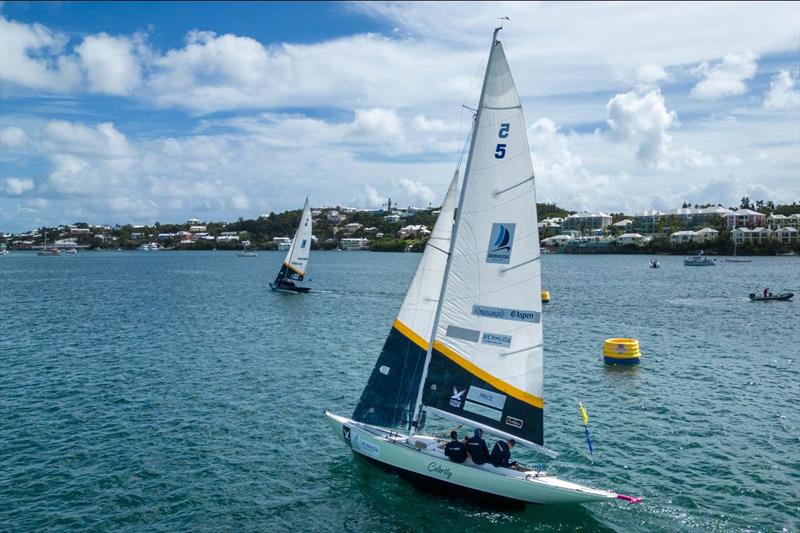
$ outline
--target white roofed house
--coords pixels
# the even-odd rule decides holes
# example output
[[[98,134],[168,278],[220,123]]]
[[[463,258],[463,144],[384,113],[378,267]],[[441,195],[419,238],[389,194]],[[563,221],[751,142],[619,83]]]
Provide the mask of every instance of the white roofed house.
[[[766,215],[749,209],[740,209],[729,213],[726,217],[726,226],[729,228],[748,227],[752,228],[766,223]]]
[[[651,239],[650,237],[646,237],[638,233],[625,233],[615,238],[617,244],[622,246],[627,245],[632,245],[643,246],[648,243]]]
[[[745,227],[735,228],[736,229],[731,230],[731,240],[737,245],[741,245],[752,242],[751,237],[752,230]]]
[[[796,228],[792,227],[785,227],[775,230],[773,233],[774,238],[780,242],[784,244],[790,244],[798,242],[800,233]]]
[[[624,219],[612,224],[613,227],[621,230],[625,230],[633,225],[633,221],[630,219]]]
[[[363,227],[363,225],[359,223],[355,222],[351,223],[349,223],[343,226],[343,233],[346,235],[351,235]]]
[[[685,230],[681,231],[675,232],[670,235],[670,242],[673,244],[679,244],[684,243],[695,242],[697,232],[689,230]]]
[[[571,235],[564,235],[560,234],[552,237],[546,238],[540,241],[541,246],[564,246],[570,243],[575,238]]]
[[[654,210],[646,210],[641,213],[633,216],[633,224],[631,229],[641,233],[655,233],[658,225],[661,219],[664,215],[662,212]]]
[[[398,231],[398,235],[402,238],[419,235],[420,236],[426,236],[431,234],[430,230],[426,226],[422,225],[409,225],[402,228]]]
[[[789,218],[785,215],[779,214],[771,214],[767,219],[767,223],[769,227],[776,228],[784,227],[788,226],[788,222]]]
[[[772,232],[770,229],[762,227],[757,227],[750,232],[750,236],[751,242],[756,243],[764,243],[769,241],[772,237]]]
[[[716,240],[719,236],[719,231],[712,228],[703,228],[697,231],[695,237],[695,242],[702,243],[711,242]]]
[[[562,229],[588,231],[594,229],[601,229],[612,224],[612,220],[611,216],[601,212],[580,212],[568,216],[563,220],[561,225]]]
[[[786,226],[788,227],[792,227],[799,230],[800,232],[800,213],[796,213],[791,215],[787,218]]]

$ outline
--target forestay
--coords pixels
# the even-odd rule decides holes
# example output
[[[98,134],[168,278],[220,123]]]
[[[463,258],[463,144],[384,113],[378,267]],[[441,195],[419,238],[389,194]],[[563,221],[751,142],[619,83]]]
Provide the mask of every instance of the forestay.
[[[452,232],[454,210],[457,197],[458,171],[451,182],[430,237],[399,312],[353,415],[353,420],[385,427],[408,427],[413,416],[414,406],[418,393],[441,286]]]
[[[537,444],[543,443],[543,349],[540,268],[540,257],[533,172],[521,104],[500,42],[494,40],[488,63],[454,229],[451,255],[443,283],[441,307],[435,329],[429,365],[422,392],[422,403],[438,412],[475,422],[487,428]]]
[[[282,279],[289,279],[297,281],[301,281],[305,275],[311,245],[312,227],[311,209],[307,197],[303,209],[299,226],[285,258],[281,269],[276,279],[276,282]]]

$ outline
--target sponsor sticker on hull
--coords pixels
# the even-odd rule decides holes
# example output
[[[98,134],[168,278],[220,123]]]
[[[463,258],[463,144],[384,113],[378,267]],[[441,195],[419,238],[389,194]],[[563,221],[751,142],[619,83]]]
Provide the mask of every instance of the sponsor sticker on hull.
[[[363,436],[358,432],[352,431],[351,434],[351,448],[373,458],[380,458],[380,450],[379,446],[371,442],[368,438]]]

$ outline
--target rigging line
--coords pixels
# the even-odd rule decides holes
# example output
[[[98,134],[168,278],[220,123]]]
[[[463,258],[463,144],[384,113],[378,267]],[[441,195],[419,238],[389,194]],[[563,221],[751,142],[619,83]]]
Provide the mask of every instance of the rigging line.
[[[503,273],[517,268],[536,261],[540,260],[541,256],[542,255],[539,255],[531,259],[507,268],[501,269],[501,273]]]
[[[502,194],[522,185],[528,182],[528,181],[532,181],[534,180],[534,176],[532,173],[531,176],[528,178],[520,182],[505,189],[493,192],[493,196],[496,197]]]

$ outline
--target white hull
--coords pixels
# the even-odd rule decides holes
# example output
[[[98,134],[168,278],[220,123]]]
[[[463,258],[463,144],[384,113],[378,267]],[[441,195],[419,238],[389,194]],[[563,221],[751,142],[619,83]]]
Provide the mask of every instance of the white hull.
[[[355,452],[381,464],[425,480],[430,480],[432,485],[448,484],[473,493],[482,493],[496,498],[525,503],[550,504],[579,503],[615,499],[619,496],[614,492],[595,489],[565,481],[536,470],[518,470],[494,467],[490,464],[476,465],[469,459],[460,465],[449,460],[438,445],[440,441],[433,437],[418,435],[412,437],[354,421],[326,411],[326,416],[335,433]]]

